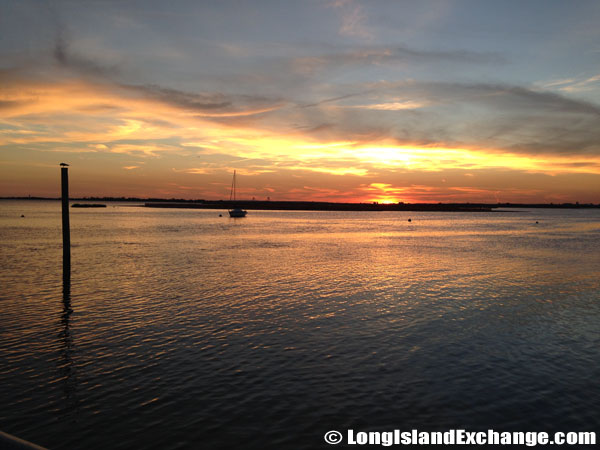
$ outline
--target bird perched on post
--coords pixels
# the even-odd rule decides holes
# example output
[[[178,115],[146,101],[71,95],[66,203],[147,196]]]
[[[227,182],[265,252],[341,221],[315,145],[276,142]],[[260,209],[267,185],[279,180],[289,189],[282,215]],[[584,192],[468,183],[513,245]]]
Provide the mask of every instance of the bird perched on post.
[[[61,164],[59,165],[64,167],[65,166],[69,166],[69,164],[65,163],[59,163]]]

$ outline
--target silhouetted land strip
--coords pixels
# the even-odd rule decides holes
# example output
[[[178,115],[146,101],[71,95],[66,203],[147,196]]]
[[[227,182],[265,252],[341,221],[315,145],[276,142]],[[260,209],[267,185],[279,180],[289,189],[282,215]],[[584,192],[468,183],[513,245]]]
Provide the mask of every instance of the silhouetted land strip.
[[[86,203],[75,203],[70,206],[73,208],[106,208],[106,204],[98,204],[92,203],[94,204]]]
[[[94,201],[132,203],[133,206],[159,207],[168,208],[224,209],[230,209],[235,206],[246,209],[263,210],[319,210],[342,211],[489,211],[499,208],[536,208],[559,209],[600,209],[600,204],[581,203],[541,204],[499,203],[490,204],[486,203],[421,203],[411,204],[407,203],[391,204],[356,203],[315,202],[291,201],[259,201],[251,200],[231,202],[227,201],[177,199],[126,197],[84,197],[82,198],[70,198],[70,201]],[[40,200],[57,201],[61,198],[36,197],[28,196],[26,197],[0,197],[0,200]]]
[[[146,202],[144,206],[158,208],[216,209],[227,209],[240,208],[248,210],[283,210],[306,211],[433,211],[488,212],[492,210],[492,206],[486,205],[464,204],[395,204],[361,203],[310,202],[296,201],[238,201],[232,201],[174,202]]]

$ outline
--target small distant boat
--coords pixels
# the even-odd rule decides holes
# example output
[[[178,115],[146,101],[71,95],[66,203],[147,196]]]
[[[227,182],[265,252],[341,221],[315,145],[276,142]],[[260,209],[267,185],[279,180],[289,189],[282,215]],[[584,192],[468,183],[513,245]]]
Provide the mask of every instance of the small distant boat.
[[[247,211],[244,210],[240,208],[235,208],[231,210],[229,210],[229,213],[230,217],[235,218],[239,218],[244,217],[247,215]],[[230,201],[236,201],[236,171],[234,170],[232,185],[230,196]]]

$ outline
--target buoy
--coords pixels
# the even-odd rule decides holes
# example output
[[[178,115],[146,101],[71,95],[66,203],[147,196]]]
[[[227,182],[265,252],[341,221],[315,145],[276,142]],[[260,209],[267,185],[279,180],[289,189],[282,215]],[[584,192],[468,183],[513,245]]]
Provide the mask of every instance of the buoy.
[[[222,214],[219,214],[219,217],[222,217]]]
[[[534,223],[538,224],[540,222],[537,221]]]
[[[411,222],[412,221],[410,217],[408,220],[408,222]]]

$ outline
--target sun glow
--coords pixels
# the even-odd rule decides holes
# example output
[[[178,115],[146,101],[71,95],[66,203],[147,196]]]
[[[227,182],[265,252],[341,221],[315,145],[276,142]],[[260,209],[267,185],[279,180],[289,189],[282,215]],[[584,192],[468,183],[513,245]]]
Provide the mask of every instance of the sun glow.
[[[374,203],[383,204],[394,204],[399,203],[396,198],[384,197],[379,197],[372,200]]]
[[[80,81],[44,84],[18,80],[2,88],[3,107],[0,111],[0,144],[6,149],[28,147],[40,155],[61,152],[86,154],[90,162],[90,171],[99,170],[98,161],[106,161],[109,154],[120,159],[116,166],[126,168],[125,172],[143,177],[154,164],[152,183],[174,184],[170,176],[194,176],[187,183],[206,184],[206,176],[212,180],[234,168],[250,177],[288,177],[279,186],[286,185],[287,198],[324,199],[340,201],[366,201],[384,203],[408,202],[428,198],[496,198],[497,187],[475,186],[473,172],[486,171],[555,175],[566,174],[600,175],[600,157],[594,154],[571,156],[511,153],[497,149],[443,145],[404,144],[392,139],[350,139],[320,138],[301,129],[281,129],[271,124],[262,116],[252,119],[255,110],[250,109],[240,117],[234,112],[225,120],[216,120],[208,115],[197,114],[186,107],[151,96],[146,97],[127,87]],[[414,174],[428,175],[447,171],[463,172],[466,178],[460,184],[441,187],[414,187],[423,184]],[[295,191],[290,177],[301,177],[303,185],[311,185],[313,190]],[[535,186],[518,190],[518,195],[537,195]],[[205,189],[203,196],[217,195],[213,190]],[[272,181],[261,189],[271,188]],[[160,173],[159,165],[167,168]]]
[[[393,204],[401,202],[402,200],[407,194],[408,189],[396,187],[390,184],[382,183],[372,183],[367,186],[365,186],[361,189],[365,192],[365,197],[371,202],[383,204]]]

